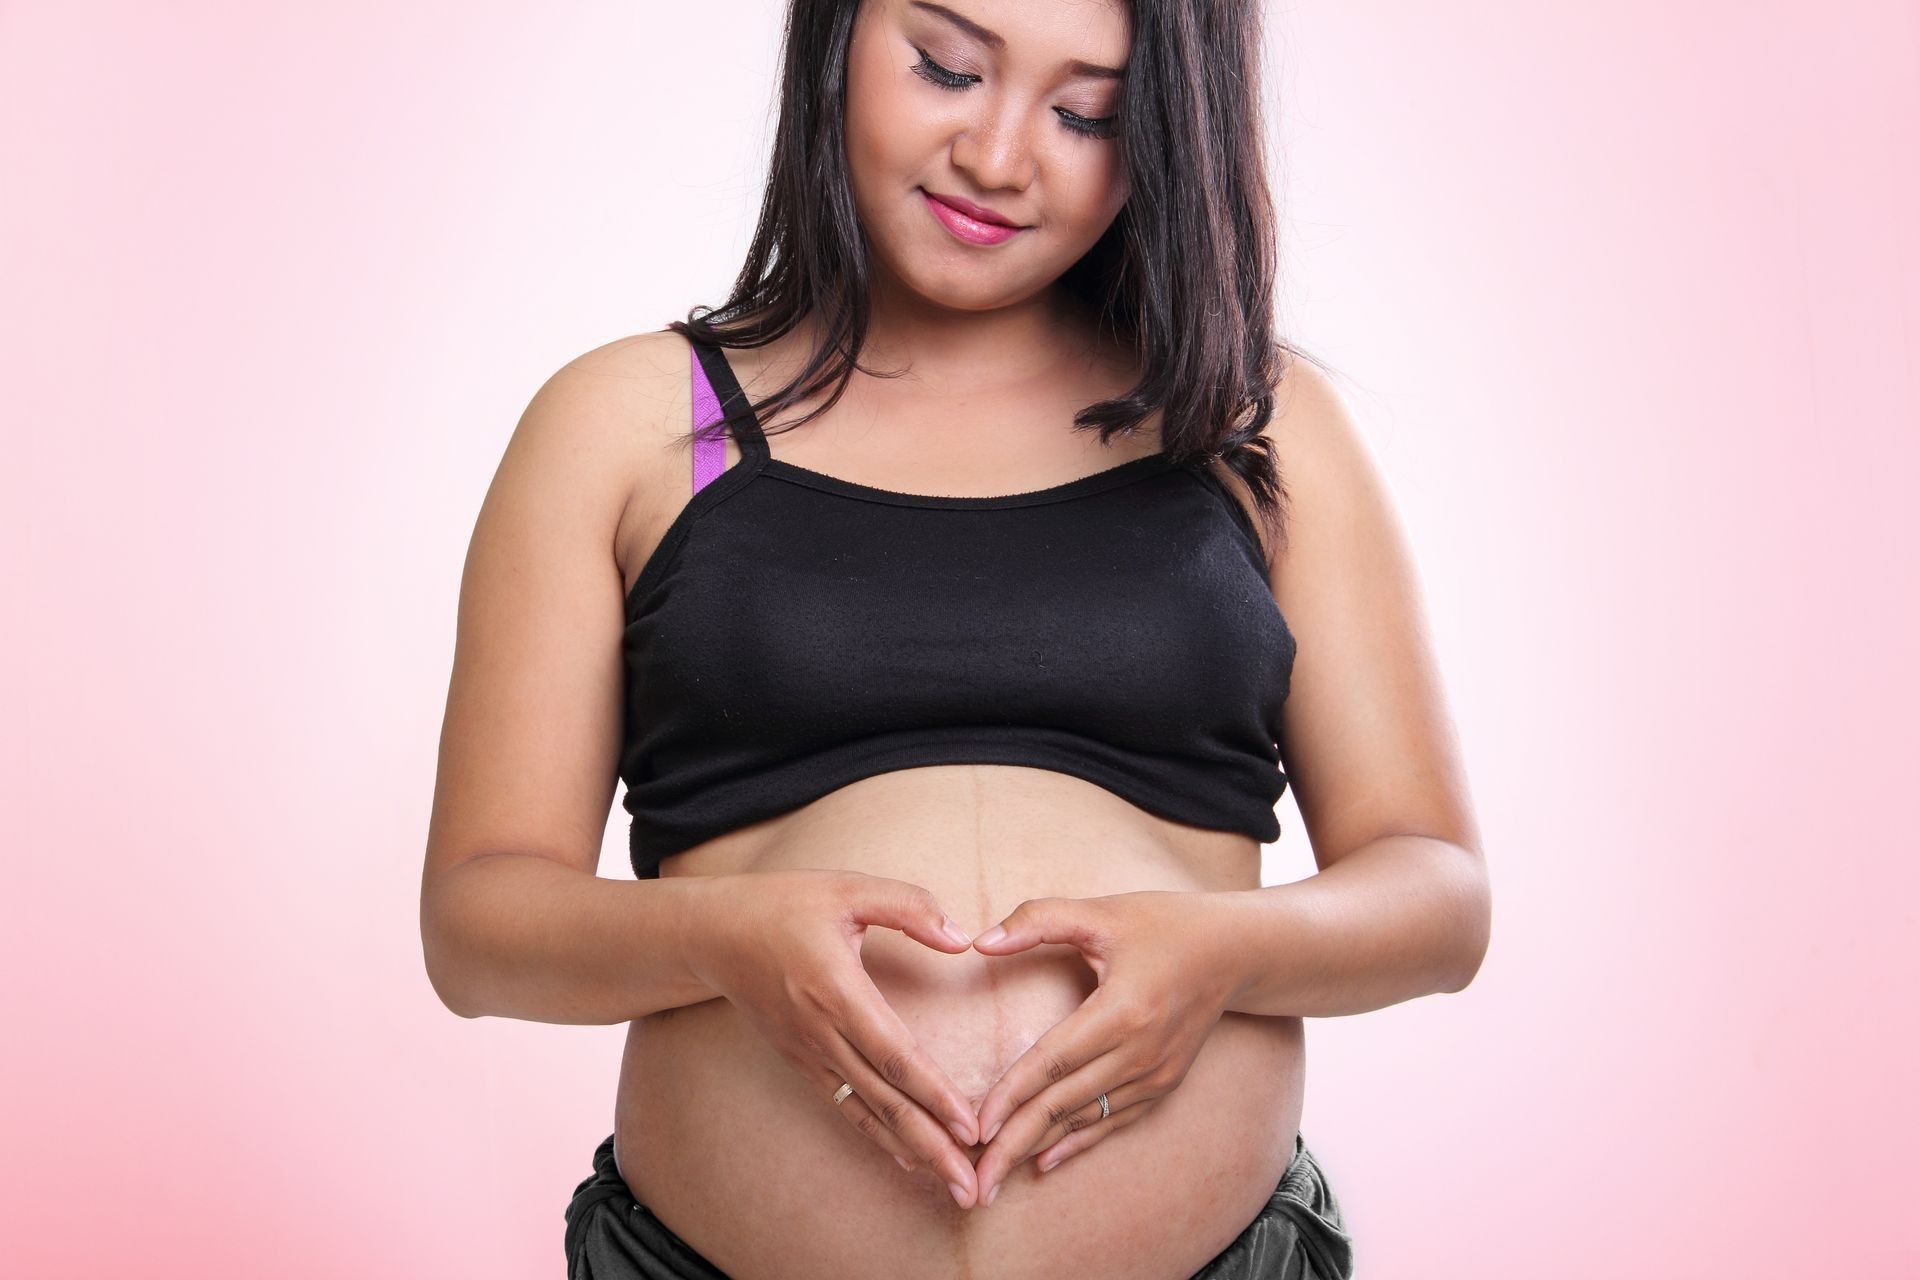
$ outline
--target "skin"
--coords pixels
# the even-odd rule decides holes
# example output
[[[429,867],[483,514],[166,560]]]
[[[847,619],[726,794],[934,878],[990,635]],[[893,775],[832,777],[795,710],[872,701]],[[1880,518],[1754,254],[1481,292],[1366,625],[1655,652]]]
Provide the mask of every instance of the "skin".
[[[1120,68],[1126,61],[1132,27],[1124,4],[973,1],[948,8],[917,0],[871,0],[860,13],[850,48],[846,141],[854,201],[871,246],[875,280],[870,350],[879,363],[911,367],[905,399],[950,398],[956,390],[976,390],[987,370],[1013,384],[1044,385],[1063,357],[1061,334],[1077,332],[1077,319],[1064,311],[1054,286],[1061,274],[1095,244],[1124,206],[1129,190],[1117,141],[1078,133],[1069,123],[1113,116],[1119,83],[1070,70],[1073,59]],[[983,249],[958,242],[927,213],[921,190],[961,196],[1028,227],[1005,244]],[[941,87],[942,72],[978,79],[962,88]],[[997,48],[952,14],[1001,37]]]
[[[1292,885],[1257,888],[1257,847],[1244,836],[1173,826],[1028,770],[920,769],[857,783],[859,820],[831,796],[760,832],[732,833],[676,858],[688,895],[667,918],[683,929],[619,929],[624,970],[675,974],[672,994],[648,996],[685,1028],[724,1004],[706,979],[744,898],[720,892],[729,872],[760,867],[775,849],[806,847],[810,822],[839,849],[858,822],[883,827],[887,809],[939,812],[963,793],[1008,831],[1097,829],[1117,820],[1180,851],[1196,890],[1037,895],[991,914],[970,914],[940,876],[953,857],[930,854],[913,881],[939,886],[917,926],[868,936],[862,959],[875,973],[910,967],[904,948],[931,948],[994,967],[1049,941],[1077,950],[1098,983],[994,1079],[918,1089],[928,1113],[913,1142],[880,1142],[951,1183],[963,1208],[988,1203],[1016,1169],[1082,1153],[1173,1099],[1221,1015],[1337,1016],[1467,985],[1484,955],[1490,915],[1485,870],[1408,543],[1380,471],[1340,397],[1308,365],[1291,370],[1270,428],[1293,501],[1289,544],[1267,550],[1269,586],[1300,643],[1284,717],[1283,756],[1321,874]],[[771,438],[776,456],[879,487],[919,493],[1004,493],[1052,485],[1157,447],[1152,436],[1103,448],[1092,434],[1065,429],[1074,409],[1131,384],[1127,353],[1104,350],[1053,283],[1104,231],[1127,198],[1116,144],[1070,131],[1060,114],[1110,115],[1115,85],[1068,71],[1070,60],[1121,66],[1131,37],[1123,5],[956,0],[953,9],[1005,38],[998,47],[912,0],[870,0],[851,45],[847,140],[856,205],[874,251],[874,321],[862,362],[905,372],[898,380],[857,376],[840,404],[804,429]],[[483,511],[469,558],[423,898],[500,849],[591,876],[597,866],[621,732],[621,600],[686,498],[686,455],[667,442],[686,425],[686,345],[670,333],[626,339],[580,356],[545,385],[517,429]],[[524,973],[512,1015],[580,1022],[638,1016],[616,972],[578,960],[538,970],[519,955],[495,977],[495,990]],[[959,244],[924,209],[923,186],[989,205],[1034,228],[991,250]],[[734,362],[750,393],[782,383],[809,336],[803,332]],[[954,951],[931,940],[947,908],[967,931],[1004,923],[1009,936]],[[529,918],[536,873],[492,889],[508,919]],[[922,48],[943,68],[981,78],[965,90],[941,89],[913,70]],[[974,1106],[980,1144],[946,1131],[956,1096]],[[862,1129],[873,1121],[855,1096],[835,1112]],[[552,937],[584,917],[554,908]],[[1085,1101],[1105,1089],[1112,1117]]]
[[[1074,70],[1073,61],[1123,68],[1131,32],[1125,5],[886,1],[866,6],[851,45],[847,141],[855,202],[872,246],[876,275],[872,360],[910,371],[893,392],[866,390],[891,423],[926,415],[928,405],[993,395],[995,378],[1019,395],[1057,384],[1078,350],[1059,341],[1080,322],[1052,294],[1052,282],[1098,240],[1124,205],[1129,191],[1119,146],[1063,125],[1113,116],[1120,82]],[[1285,563],[1269,554],[1270,585],[1285,614],[1338,618],[1353,631],[1343,651],[1373,657],[1342,672],[1319,656],[1299,663],[1288,705],[1288,760],[1314,835],[1329,834],[1322,867],[1387,830],[1430,832],[1435,845],[1478,850],[1464,782],[1417,597],[1411,554],[1382,477],[1339,398],[1313,370],[1296,366],[1286,387],[1307,389],[1270,427],[1293,486],[1310,494],[1294,503],[1293,549]],[[980,952],[1005,956],[1047,941],[1080,946],[1108,991],[1177,1014],[1142,1034],[1134,1008],[1092,1002],[1023,1055],[979,1108],[982,1138],[991,1141],[1016,1110],[1006,1143],[991,1145],[975,1165],[983,1202],[1015,1163],[1037,1156],[1043,1170],[1137,1119],[1185,1075],[1213,1023],[1247,984],[1244,959],[1262,948],[1204,950],[1190,945],[1217,921],[1196,919],[1185,930],[1156,929],[1186,905],[1155,896],[1124,896],[1034,905],[1007,919],[1008,939],[974,943]],[[989,251],[958,244],[924,210],[922,191],[961,195],[1032,229]],[[1318,506],[1354,536],[1340,548],[1321,547],[1306,524]],[[1478,935],[1472,875],[1454,925],[1463,938]],[[1076,1104],[1105,1090],[1110,1110],[1133,1107],[1097,1127],[1098,1108]],[[1147,976],[1108,980],[1107,969],[1122,955]],[[1339,816],[1357,809],[1373,817],[1349,835]],[[933,87],[932,80],[980,77],[963,90]],[[1104,1068],[1059,1075],[1063,1061],[1081,1066],[1105,1058]],[[1345,682],[1331,691],[1313,686],[1319,671]],[[1312,483],[1315,466],[1346,509]],[[1355,602],[1354,581],[1370,585],[1374,599]],[[915,68],[900,44],[936,65]],[[1125,921],[1128,945],[1111,945]],[[1318,551],[1325,569],[1305,564]]]

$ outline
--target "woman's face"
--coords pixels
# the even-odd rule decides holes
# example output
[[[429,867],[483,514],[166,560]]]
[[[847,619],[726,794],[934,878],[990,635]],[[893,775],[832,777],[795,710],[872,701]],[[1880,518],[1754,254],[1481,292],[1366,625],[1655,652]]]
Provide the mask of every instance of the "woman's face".
[[[1127,184],[1114,118],[1121,82],[1098,68],[1123,69],[1131,45],[1131,17],[1122,0],[864,0],[852,34],[848,71],[847,146],[853,197],[879,271],[931,302],[962,311],[1004,307],[1043,292],[1099,240],[1127,200]],[[979,205],[1023,229],[977,228],[933,196]]]

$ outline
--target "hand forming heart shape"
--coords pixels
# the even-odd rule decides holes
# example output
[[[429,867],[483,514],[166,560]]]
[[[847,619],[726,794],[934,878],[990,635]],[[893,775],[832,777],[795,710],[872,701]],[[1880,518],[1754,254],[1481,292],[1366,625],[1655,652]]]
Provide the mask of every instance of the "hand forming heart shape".
[[[794,869],[688,880],[680,948],[692,977],[739,1009],[759,1033],[857,1130],[909,1169],[922,1164],[937,1170],[963,1208],[989,1202],[1012,1167],[1038,1152],[1044,1170],[1142,1116],[1148,1106],[1178,1085],[1246,976],[1222,917],[1226,894],[1153,890],[1089,898],[1048,897],[1025,900],[996,927],[971,940],[945,917],[931,891],[906,881],[854,871]],[[1076,946],[1100,981],[1095,991],[1011,1064],[976,1108],[923,1048],[882,996],[861,962],[862,941],[875,924],[947,954],[1010,955],[1047,942]],[[979,1139],[987,1147],[975,1161],[966,1152]]]
[[[1091,898],[1047,897],[1025,900],[1001,921],[972,940],[973,949],[990,956],[1011,955],[1048,942],[1072,945],[1080,951],[1100,982],[1095,991],[1073,1012],[1050,1029],[1001,1075],[978,1107],[979,1132],[987,1147],[974,1162],[979,1204],[990,1204],[1006,1176],[1017,1164],[1037,1154],[1042,1172],[1141,1118],[1152,1105],[1179,1085],[1231,1000],[1237,980],[1231,954],[1222,946],[1211,894],[1152,889]]]

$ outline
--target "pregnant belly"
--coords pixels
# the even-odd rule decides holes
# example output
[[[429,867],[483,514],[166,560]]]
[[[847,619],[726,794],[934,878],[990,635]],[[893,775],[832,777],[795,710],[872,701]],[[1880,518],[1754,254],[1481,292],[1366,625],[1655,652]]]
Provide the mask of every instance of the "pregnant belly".
[[[1054,1277],[1064,1272],[1127,1280],[1184,1280],[1234,1239],[1263,1207],[1291,1156],[1305,1082],[1301,1020],[1225,1013],[1182,1082],[1142,1118],[1042,1175],[1028,1158],[1010,1173],[993,1205],[962,1210],[931,1170],[908,1172],[851,1125],[757,1033],[729,1001],[718,999],[655,1014],[630,1024],[616,1107],[616,1154],[623,1177],[659,1220],[736,1280],[885,1277]],[[661,874],[739,874],[799,867],[850,869],[921,883],[971,935],[1033,896],[1089,897],[1147,889],[1201,891],[1257,887],[1259,847],[1250,838],[1163,821],[1071,776],[1008,766],[956,765],[899,771],[860,781],[793,813],[670,858]],[[1075,948],[1050,944],[1005,957],[938,953],[891,929],[869,929],[861,957],[877,988],[931,1057],[975,1105],[1008,1067],[1094,990],[1096,979]]]

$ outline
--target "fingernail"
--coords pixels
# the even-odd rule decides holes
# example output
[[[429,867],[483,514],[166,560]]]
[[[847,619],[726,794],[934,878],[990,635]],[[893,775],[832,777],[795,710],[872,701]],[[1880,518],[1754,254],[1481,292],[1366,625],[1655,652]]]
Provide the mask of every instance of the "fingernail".
[[[896,1155],[896,1162],[906,1171],[911,1172],[913,1168],[912,1163],[905,1158],[901,1156]]]
[[[964,946],[971,946],[971,939],[951,918],[943,916],[943,930],[947,936],[958,944]]]
[[[1007,935],[1006,931],[1001,925],[996,925],[979,935],[973,940],[975,944],[983,943],[992,945],[1004,939]]]
[[[960,1184],[950,1182],[948,1185],[955,1201],[962,1207],[966,1207],[965,1193],[963,1188]]]
[[[982,1143],[991,1142],[1004,1122],[1003,1120],[996,1120],[989,1129],[984,1132],[982,1138]]]
[[[1038,1165],[1039,1170],[1043,1172],[1051,1170],[1060,1162],[1060,1158],[1056,1156],[1047,1158]]]
[[[951,1131],[962,1146],[974,1146],[974,1140],[958,1121],[949,1121],[949,1127]]]
[[[985,1202],[988,1206],[992,1205],[997,1195],[1001,1185],[997,1183],[988,1191]]]

